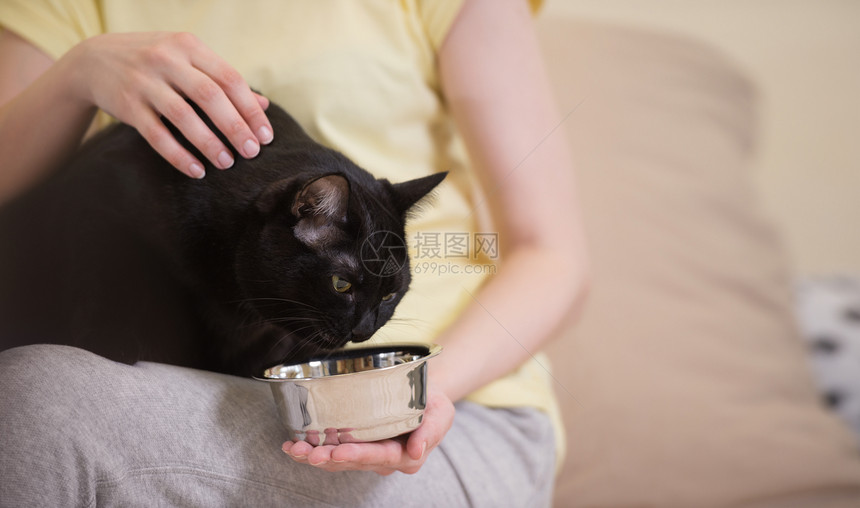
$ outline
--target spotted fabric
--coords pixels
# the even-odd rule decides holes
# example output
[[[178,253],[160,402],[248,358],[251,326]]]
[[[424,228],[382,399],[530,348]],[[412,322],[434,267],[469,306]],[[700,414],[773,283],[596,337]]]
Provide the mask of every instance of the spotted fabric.
[[[825,402],[849,424],[860,437],[860,276],[842,276],[808,278],[800,282],[797,287],[798,318],[804,336],[808,343],[813,370]]]

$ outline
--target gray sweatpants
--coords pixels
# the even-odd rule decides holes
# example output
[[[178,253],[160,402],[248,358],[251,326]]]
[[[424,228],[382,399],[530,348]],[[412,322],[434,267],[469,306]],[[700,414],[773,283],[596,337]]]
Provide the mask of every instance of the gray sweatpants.
[[[532,409],[500,410],[459,402],[453,428],[416,475],[395,474],[385,477],[367,472],[329,473],[291,460],[279,449],[286,436],[277,419],[268,385],[253,380],[153,363],[125,366],[72,347],[43,345],[18,348],[0,353],[0,505],[5,507],[42,506],[299,506],[303,507],[358,506],[471,506],[506,507],[549,506],[551,496],[555,453],[551,426],[544,414]]]

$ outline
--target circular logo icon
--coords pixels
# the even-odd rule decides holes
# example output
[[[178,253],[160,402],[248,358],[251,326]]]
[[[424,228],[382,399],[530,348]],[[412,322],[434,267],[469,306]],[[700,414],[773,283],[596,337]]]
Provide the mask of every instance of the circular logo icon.
[[[390,231],[377,231],[368,236],[363,242],[360,253],[362,262],[366,270],[379,277],[386,277],[394,275],[404,268],[408,262],[408,255],[406,243],[398,234]]]

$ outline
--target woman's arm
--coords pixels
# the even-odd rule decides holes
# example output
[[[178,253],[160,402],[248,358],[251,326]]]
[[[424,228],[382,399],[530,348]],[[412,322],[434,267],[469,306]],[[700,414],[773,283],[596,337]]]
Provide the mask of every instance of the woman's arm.
[[[451,111],[469,149],[472,161],[484,177],[486,193],[497,223],[504,261],[497,274],[474,296],[472,303],[439,340],[445,352],[431,362],[428,401],[423,424],[404,441],[399,439],[371,443],[312,447],[306,443],[284,443],[284,450],[295,459],[332,471],[357,469],[389,474],[396,470],[411,473],[419,469],[428,454],[441,441],[454,419],[452,402],[517,368],[542,346],[577,308],[587,288],[587,261],[573,178],[573,170],[559,115],[552,100],[528,6],[524,0],[467,0],[441,49],[438,57],[444,91]]]
[[[497,273],[473,298],[472,304],[438,341],[446,348],[430,368],[434,384],[455,401],[517,368],[549,340],[582,300],[588,285],[588,265],[571,160],[561,117],[555,106],[527,3],[521,0],[468,0],[440,51],[439,63],[445,97],[477,170],[483,177],[485,192],[498,229],[502,263]]]
[[[96,110],[94,106],[74,99],[68,87],[60,85],[69,82],[69,69],[64,66],[56,66],[49,56],[12,32],[4,31],[0,34],[0,160],[4,161],[0,169],[0,205],[42,177],[50,169],[76,149],[92,121]]]
[[[43,177],[77,148],[98,108],[135,127],[163,157],[189,176],[203,177],[203,168],[199,161],[173,138],[159,118],[166,117],[217,167],[224,169],[232,165],[232,154],[185,101],[185,96],[198,104],[241,155],[249,158],[257,155],[260,145],[272,141],[272,130],[263,110],[269,102],[252,92],[239,74],[192,35],[179,33],[106,34],[82,41],[56,62],[13,32],[0,32],[0,161],[0,204]]]

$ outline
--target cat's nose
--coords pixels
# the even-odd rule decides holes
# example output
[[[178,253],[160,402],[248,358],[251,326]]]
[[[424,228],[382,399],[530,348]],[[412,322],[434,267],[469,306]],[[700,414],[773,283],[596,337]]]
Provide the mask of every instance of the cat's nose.
[[[376,330],[373,316],[368,314],[364,316],[356,327],[352,331],[352,336],[350,340],[353,342],[362,342],[368,340]]]
[[[357,343],[366,341],[370,338],[372,334],[362,333],[356,332],[355,329],[352,333],[351,342]]]
[[[372,328],[363,327],[359,325],[359,326],[352,330],[351,341],[356,343],[365,341],[369,339],[373,334],[375,330]]]

